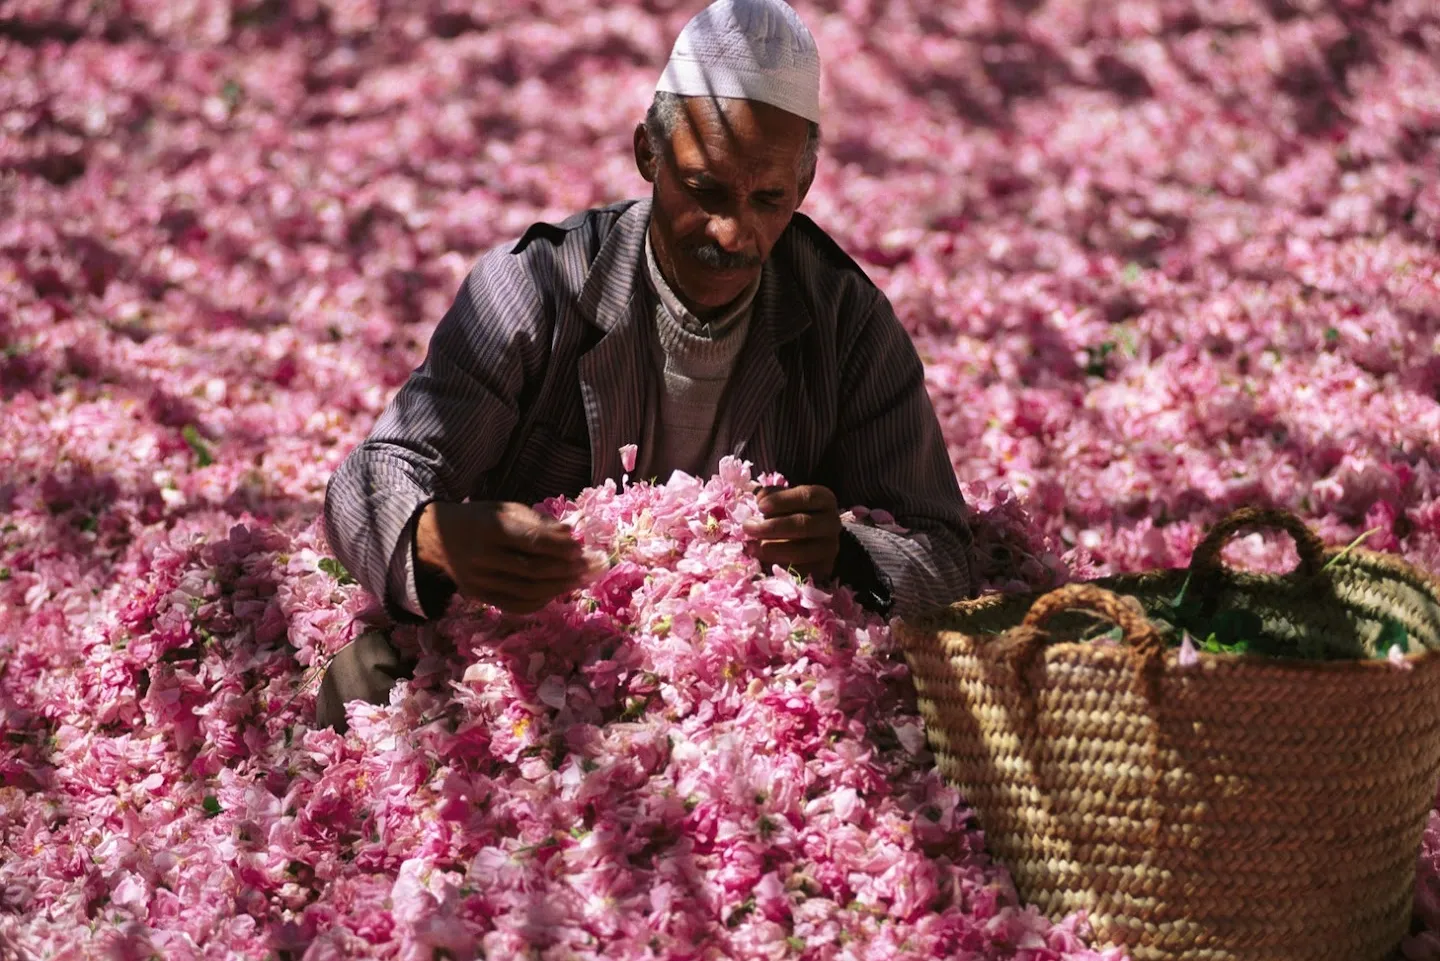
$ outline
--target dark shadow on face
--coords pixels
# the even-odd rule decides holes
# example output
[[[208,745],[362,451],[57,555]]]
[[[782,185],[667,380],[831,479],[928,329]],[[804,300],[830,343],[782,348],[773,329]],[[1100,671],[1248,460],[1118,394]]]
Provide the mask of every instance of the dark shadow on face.
[[[661,156],[652,155],[642,136],[637,136],[637,160],[653,188],[651,239],[660,269],[687,307],[702,316],[717,312],[735,300],[753,281],[802,199],[809,184],[802,182],[800,166],[809,132],[808,121],[767,104],[721,97],[685,97],[682,116]]]

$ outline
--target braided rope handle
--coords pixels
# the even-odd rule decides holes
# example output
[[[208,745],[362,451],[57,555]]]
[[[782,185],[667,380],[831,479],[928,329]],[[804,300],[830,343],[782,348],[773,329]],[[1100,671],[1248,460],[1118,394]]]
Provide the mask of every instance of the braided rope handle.
[[[1305,577],[1313,577],[1322,570],[1325,561],[1326,545],[1301,519],[1287,511],[1268,508],[1244,507],[1234,511],[1219,521],[1211,528],[1192,554],[1190,569],[1199,573],[1206,573],[1222,567],[1221,551],[1237,533],[1246,528],[1282,530],[1292,536],[1300,559],[1296,571]]]
[[[1112,592],[1092,584],[1072,583],[1053,590],[1035,600],[1022,622],[1023,626],[1039,632],[1045,622],[1055,615],[1065,611],[1082,610],[1102,616],[1120,627],[1124,643],[1147,659],[1163,655],[1165,643],[1138,604]]]

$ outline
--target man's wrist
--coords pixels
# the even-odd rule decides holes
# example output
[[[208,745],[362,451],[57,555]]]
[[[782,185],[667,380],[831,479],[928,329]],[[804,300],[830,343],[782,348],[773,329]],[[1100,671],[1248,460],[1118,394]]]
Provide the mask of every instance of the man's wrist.
[[[439,534],[436,513],[444,507],[433,501],[424,505],[417,513],[412,541],[414,585],[417,598],[427,618],[437,618],[445,609],[456,590],[456,584],[448,570],[448,563]]]
[[[422,507],[417,515],[414,542],[417,579],[423,570],[429,576],[452,580],[443,541],[440,535],[438,514],[445,507],[438,502],[432,501]]]

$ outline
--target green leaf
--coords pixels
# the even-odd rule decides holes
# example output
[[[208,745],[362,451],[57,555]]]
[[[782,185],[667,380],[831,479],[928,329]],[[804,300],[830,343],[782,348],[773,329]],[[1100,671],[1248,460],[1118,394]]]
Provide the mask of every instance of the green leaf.
[[[1384,622],[1376,642],[1377,655],[1382,657],[1387,655],[1392,646],[1398,646],[1402,652],[1409,652],[1409,638],[1408,631],[1404,624],[1393,618],[1387,618]]]
[[[1108,373],[1107,359],[1115,350],[1117,345],[1111,341],[1105,341],[1099,344],[1085,347],[1086,361],[1085,372],[1088,376],[1103,377]]]
[[[1329,327],[1324,332],[1325,341],[1332,344],[1338,342],[1340,338],[1340,333],[1336,327]]]
[[[1261,636],[1264,628],[1263,620],[1253,612],[1241,609],[1232,609],[1221,612],[1213,619],[1211,625],[1214,636],[1222,648],[1231,648],[1243,642],[1252,641]]]
[[[1245,654],[1250,652],[1252,645],[1248,640],[1240,640],[1230,643],[1226,643],[1219,639],[1216,634],[1210,633],[1200,646],[1200,650],[1206,653],[1219,654]]]
[[[1178,610],[1184,606],[1190,585],[1193,572],[1188,571],[1179,591],[1173,599],[1169,603],[1173,609]]]
[[[320,560],[317,565],[320,570],[330,575],[341,585],[357,583],[343,565],[336,559],[327,557]]]
[[[1123,630],[1117,626],[1106,623],[1100,623],[1087,630],[1082,636],[1082,640],[1090,642],[1106,640],[1118,643],[1123,639]]]
[[[805,949],[806,943],[801,937],[793,936],[787,936],[786,941],[787,945],[794,951],[799,952]]]
[[[217,797],[213,795],[206,795],[202,803],[203,809],[207,817],[214,817],[221,813],[222,807]]]
[[[182,430],[182,437],[195,455],[199,467],[207,467],[214,463],[214,459],[194,424],[185,426]]]
[[[1327,570],[1350,553],[1368,538],[1379,532],[1382,528],[1376,527],[1364,532],[1338,552],[1322,567],[1322,571]]]
[[[560,843],[558,838],[552,835],[535,844],[524,846],[515,851],[515,857],[533,854],[556,846]]]
[[[6,581],[10,579],[12,575],[11,569],[8,567],[0,567],[0,582]]]
[[[734,928],[747,916],[754,911],[756,904],[754,896],[748,898],[740,905],[727,917],[725,922],[727,927]]]
[[[625,708],[620,717],[622,722],[632,722],[643,716],[649,705],[649,697],[632,696],[627,698]]]
[[[1172,600],[1164,602],[1168,605],[1169,611],[1162,609],[1157,615],[1160,619],[1170,622],[1174,627],[1183,631],[1187,630],[1196,637],[1203,637],[1210,633],[1210,628],[1199,621],[1201,602],[1198,596],[1190,591],[1193,573],[1188,571],[1180,589]]]

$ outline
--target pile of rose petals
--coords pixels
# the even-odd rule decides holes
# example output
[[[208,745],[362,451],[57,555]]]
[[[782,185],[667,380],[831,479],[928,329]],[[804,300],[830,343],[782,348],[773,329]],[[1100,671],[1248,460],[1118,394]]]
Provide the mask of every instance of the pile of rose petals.
[[[678,474],[665,485],[606,486],[546,505],[606,560],[598,580],[531,619],[460,604],[441,622],[392,634],[419,665],[385,708],[353,704],[349,736],[312,729],[306,671],[367,621],[364,595],[340,566],[317,552],[313,525],[293,537],[263,524],[210,538],[193,528],[157,538],[105,613],[65,651],[27,644],[14,647],[6,679],[27,678],[26,695],[7,689],[2,826],[13,856],[0,863],[4,936],[29,956],[298,956],[501,957],[964,957],[1114,961],[1121,954],[1086,949],[1082,917],[1055,926],[1019,903],[957,793],[936,775],[905,669],[883,620],[777,568],[765,573],[747,553],[739,525],[757,510],[748,465],[728,459],[708,483]]]
[[[339,0],[0,0],[0,955],[24,957],[438,957],[1091,958],[1081,918],[1055,926],[1019,906],[960,798],[933,775],[906,675],[886,627],[847,597],[752,567],[733,526],[753,505],[743,464],[714,479],[591,490],[557,510],[614,563],[601,580],[528,622],[459,606],[442,623],[395,633],[421,666],[390,707],[358,712],[346,737],[309,729],[318,669],[376,615],[373,603],[332,560],[316,523],[327,479],[422,356],[430,333],[477,254],[539,220],[642,194],[630,142],[672,38],[700,4]],[[1334,544],[1357,538],[1440,574],[1440,9],[1429,1],[1162,0],[923,3],[918,0],[797,2],[826,58],[821,172],[805,206],[887,292],[916,343],[975,526],[987,586],[1011,590],[1112,571],[1183,565],[1206,525],[1241,503],[1288,507]],[[1440,837],[1432,826],[1421,861],[1410,959],[1440,959]],[[1274,569],[1294,562],[1288,541],[1252,536],[1230,549],[1233,562]]]

